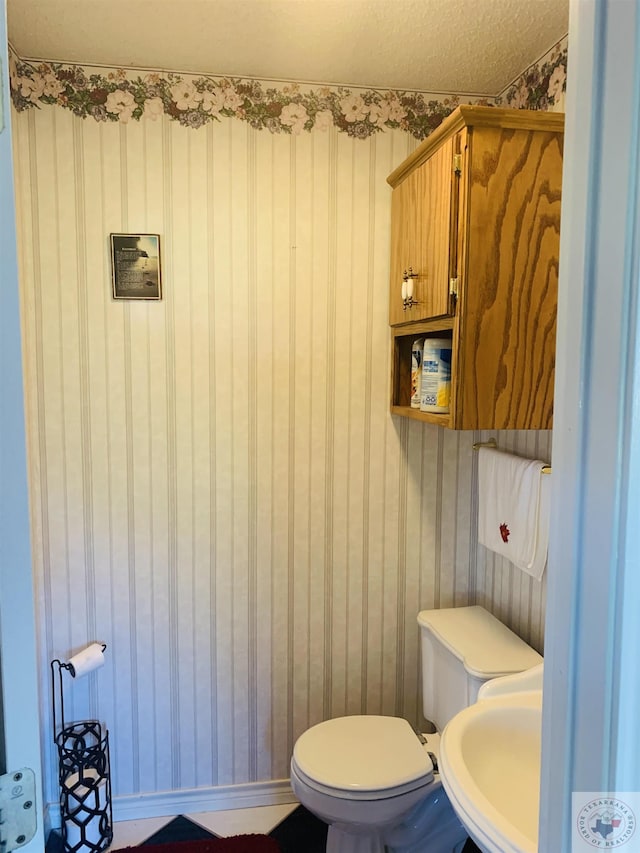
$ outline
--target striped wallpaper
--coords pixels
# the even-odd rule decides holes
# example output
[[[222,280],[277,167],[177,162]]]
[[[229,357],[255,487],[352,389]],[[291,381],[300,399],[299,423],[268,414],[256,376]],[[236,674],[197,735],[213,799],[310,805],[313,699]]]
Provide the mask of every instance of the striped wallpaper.
[[[344,713],[389,713],[421,721],[417,611],[424,608],[482,602],[539,648],[543,647],[544,588],[476,545],[477,495],[473,442],[490,434],[452,432],[388,415],[388,287],[390,191],[385,178],[417,144],[409,135],[393,129],[359,141],[333,128],[295,136],[263,132],[231,120],[192,131],[166,119],[129,124],[82,121],[67,111],[46,107],[14,115],[33,534],[40,637],[47,802],[57,800],[55,756],[51,747],[48,663],[98,639],[108,644],[104,670],[67,685],[67,718],[98,716],[110,726],[114,796],[285,779],[294,739],[310,724]],[[107,237],[111,231],[161,234],[164,298],[159,302],[112,301]],[[548,433],[493,433],[501,446],[549,459]]]

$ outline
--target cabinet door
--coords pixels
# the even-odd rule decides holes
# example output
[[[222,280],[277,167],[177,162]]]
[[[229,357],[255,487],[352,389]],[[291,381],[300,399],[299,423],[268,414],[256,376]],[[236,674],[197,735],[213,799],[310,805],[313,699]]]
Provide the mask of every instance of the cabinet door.
[[[454,141],[449,138],[425,162],[415,169],[394,189],[392,197],[391,283],[390,294],[390,324],[395,325],[452,314],[455,304],[450,298],[449,290],[451,274],[452,242],[456,230],[454,220],[457,208],[455,201],[459,179],[455,174],[453,161]],[[401,292],[404,273],[413,273],[413,305],[404,307]]]
[[[389,307],[390,311],[390,325],[398,325],[409,321],[408,312],[403,304],[402,291],[403,276],[412,264],[409,260],[414,254],[417,238],[415,208],[415,176],[416,172],[412,172],[406,179],[393,190],[392,197],[391,220],[391,270]]]

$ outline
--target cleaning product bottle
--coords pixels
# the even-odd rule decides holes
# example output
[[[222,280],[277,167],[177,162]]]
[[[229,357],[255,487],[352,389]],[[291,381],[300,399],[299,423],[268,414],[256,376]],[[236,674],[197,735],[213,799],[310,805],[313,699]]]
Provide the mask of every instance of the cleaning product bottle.
[[[411,355],[411,408],[420,409],[421,401],[421,387],[422,365],[424,342],[424,338],[418,338],[413,341]]]
[[[451,360],[452,340],[447,338],[428,338],[424,340],[421,386],[420,410],[424,412],[439,413],[448,413],[450,404],[451,382]]]

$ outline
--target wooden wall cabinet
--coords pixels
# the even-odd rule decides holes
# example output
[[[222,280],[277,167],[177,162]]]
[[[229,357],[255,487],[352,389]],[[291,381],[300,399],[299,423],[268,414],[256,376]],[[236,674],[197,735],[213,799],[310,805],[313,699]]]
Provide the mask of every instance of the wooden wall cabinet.
[[[461,105],[387,180],[393,186],[391,255],[390,318],[392,346],[391,412],[456,429],[550,429],[552,424],[564,115]],[[451,406],[449,414],[429,414],[410,408],[411,348],[413,340],[427,335],[452,338]],[[403,307],[402,280],[410,267],[413,274],[413,305]]]

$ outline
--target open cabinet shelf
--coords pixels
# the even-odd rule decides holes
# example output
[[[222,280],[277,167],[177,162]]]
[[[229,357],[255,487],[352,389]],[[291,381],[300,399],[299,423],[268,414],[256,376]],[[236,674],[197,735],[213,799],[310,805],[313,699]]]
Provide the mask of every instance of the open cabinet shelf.
[[[391,362],[392,366],[391,385],[391,413],[420,421],[446,427],[451,427],[451,414],[424,412],[410,406],[412,389],[411,376],[411,351],[414,340],[427,337],[453,337],[454,318],[442,318],[411,324],[410,328],[400,326],[392,329],[392,347]],[[452,362],[452,376],[454,366]]]

